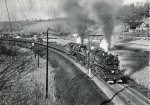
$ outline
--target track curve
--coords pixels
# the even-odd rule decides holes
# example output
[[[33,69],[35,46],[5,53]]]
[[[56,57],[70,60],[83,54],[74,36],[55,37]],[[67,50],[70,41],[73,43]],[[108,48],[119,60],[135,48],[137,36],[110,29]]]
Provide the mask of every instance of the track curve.
[[[119,85],[121,84],[110,85],[103,80],[99,77],[99,78],[95,76],[92,73],[91,77],[93,77],[92,79],[95,83],[107,96],[115,105],[150,105],[150,100],[136,91],[132,92],[134,91],[129,87],[127,86],[129,85]],[[63,53],[56,50],[49,46],[50,50],[62,56],[71,62],[82,71],[82,72],[87,74],[88,72],[88,70],[83,66],[79,63],[75,61],[75,60]]]

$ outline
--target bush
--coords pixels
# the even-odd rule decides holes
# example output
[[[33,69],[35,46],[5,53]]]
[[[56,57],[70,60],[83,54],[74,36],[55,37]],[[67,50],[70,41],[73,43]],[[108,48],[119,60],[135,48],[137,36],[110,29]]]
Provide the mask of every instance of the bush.
[[[7,52],[7,47],[3,45],[1,45],[0,48],[0,53],[2,54],[6,54]]]
[[[57,68],[59,65],[56,59],[50,59],[50,63],[53,68]]]
[[[4,55],[11,56],[16,56],[17,54],[18,49],[15,47],[6,47],[5,45],[1,45],[0,48],[0,53]]]

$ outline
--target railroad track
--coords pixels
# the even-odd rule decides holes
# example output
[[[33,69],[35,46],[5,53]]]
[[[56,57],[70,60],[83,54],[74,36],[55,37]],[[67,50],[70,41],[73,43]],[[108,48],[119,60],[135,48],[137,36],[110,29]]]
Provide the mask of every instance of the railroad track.
[[[150,99],[147,98],[135,90],[131,88],[126,84],[115,84],[111,85],[107,83],[101,78],[97,76],[94,76],[92,73],[91,75],[92,79],[98,87],[99,88],[103,91],[110,100],[108,100],[108,102],[111,101],[116,105],[150,105]],[[81,64],[74,59],[73,58],[62,51],[59,50],[61,49],[52,48],[54,47],[49,46],[50,50],[60,55],[71,62],[72,63],[82,71],[82,72],[87,74],[88,71],[86,67]],[[35,43],[41,45],[43,46],[47,46],[43,44]],[[36,42],[24,42],[27,43],[34,43]],[[18,42],[22,42],[24,41],[20,41]]]
[[[91,77],[93,77],[92,79],[96,84],[107,96],[115,105],[150,105],[150,99],[147,98],[138,92],[129,87],[128,86],[128,85],[115,84],[111,85],[107,83],[99,77],[97,77],[92,74]],[[83,73],[87,73],[89,71],[86,68],[79,63],[77,62],[73,59],[65,54],[61,52],[59,52],[55,49],[53,49],[51,48],[50,50],[62,56],[71,62],[80,69]]]

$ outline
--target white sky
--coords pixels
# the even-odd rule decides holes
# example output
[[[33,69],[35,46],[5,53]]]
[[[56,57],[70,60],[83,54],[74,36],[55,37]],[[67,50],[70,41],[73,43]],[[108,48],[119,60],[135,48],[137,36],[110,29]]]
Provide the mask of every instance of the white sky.
[[[64,16],[63,12],[60,8],[62,4],[63,1],[66,1],[64,0],[7,0],[7,2],[9,10],[11,20],[25,20],[26,18],[29,19],[45,19],[54,18],[54,9],[55,11],[55,16],[62,17],[60,16]],[[7,12],[5,3],[4,1],[6,0],[0,0],[0,21],[8,20]],[[124,4],[127,4],[139,2],[144,2],[148,0],[124,0]],[[123,0],[119,0],[121,1]]]
[[[139,2],[146,2],[148,0],[124,0],[124,4],[127,4]]]

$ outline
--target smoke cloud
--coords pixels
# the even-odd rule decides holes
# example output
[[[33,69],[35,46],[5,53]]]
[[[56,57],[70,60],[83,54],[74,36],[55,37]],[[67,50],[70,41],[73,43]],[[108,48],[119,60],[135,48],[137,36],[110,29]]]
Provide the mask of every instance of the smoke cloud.
[[[108,44],[108,51],[110,50],[111,46],[111,38],[113,34],[114,27],[114,23],[115,15],[117,12],[119,8],[123,3],[123,0],[105,0],[105,1],[103,0],[99,0],[99,1],[93,4],[93,10],[95,14],[96,18],[97,16],[98,21],[102,22],[103,26],[103,30],[105,37],[106,41]]]
[[[96,14],[96,15],[101,22],[102,20],[103,27],[103,31],[105,35],[105,38],[108,44],[108,51],[110,49],[111,45],[111,36],[113,32],[114,24],[113,19],[114,21],[113,17],[112,6],[111,7],[110,3],[107,3],[102,1],[100,2],[99,2],[93,5],[95,6],[93,7]]]
[[[70,18],[68,19],[71,24],[76,30],[81,38],[81,42],[83,43],[86,33],[88,26],[94,24],[94,22],[98,22],[102,23],[103,27],[103,31],[105,35],[105,40],[106,38],[108,45],[109,43],[109,49],[111,45],[111,37],[113,33],[114,23],[115,14],[120,6],[123,4],[123,0],[11,0],[7,0],[9,9],[10,15],[11,20],[26,20],[24,15],[26,15],[27,19],[46,19],[60,17],[66,17]],[[2,14],[1,19],[2,20],[8,20],[5,4],[4,0],[0,0],[0,14]],[[4,14],[3,12],[4,10]]]
[[[81,39],[81,43],[84,43],[84,39],[86,32],[88,24],[91,24],[92,23],[92,19],[89,18],[89,15],[86,9],[86,7],[85,9],[82,5],[81,7],[81,1],[83,0],[65,0],[63,7],[63,9],[65,12],[67,16],[68,17],[69,17],[71,25],[76,29]]]
[[[99,1],[94,3],[93,6],[93,10],[97,18],[101,23],[102,21],[103,27],[103,31],[105,35],[106,42],[108,43],[108,50],[110,50],[111,46],[111,38],[113,33],[114,27],[114,21],[115,15],[117,12],[119,8],[123,3],[123,0],[99,0]]]
[[[63,7],[63,9],[64,11],[71,20],[72,25],[76,28],[81,38],[83,44],[83,40],[85,36],[85,33],[87,29],[87,24],[88,24],[94,19],[95,23],[97,21],[101,23],[102,23],[103,27],[103,31],[105,35],[105,38],[108,44],[108,48],[110,49],[111,43],[111,37],[113,33],[114,25],[115,12],[116,14],[118,9],[123,3],[123,0],[65,0]]]

